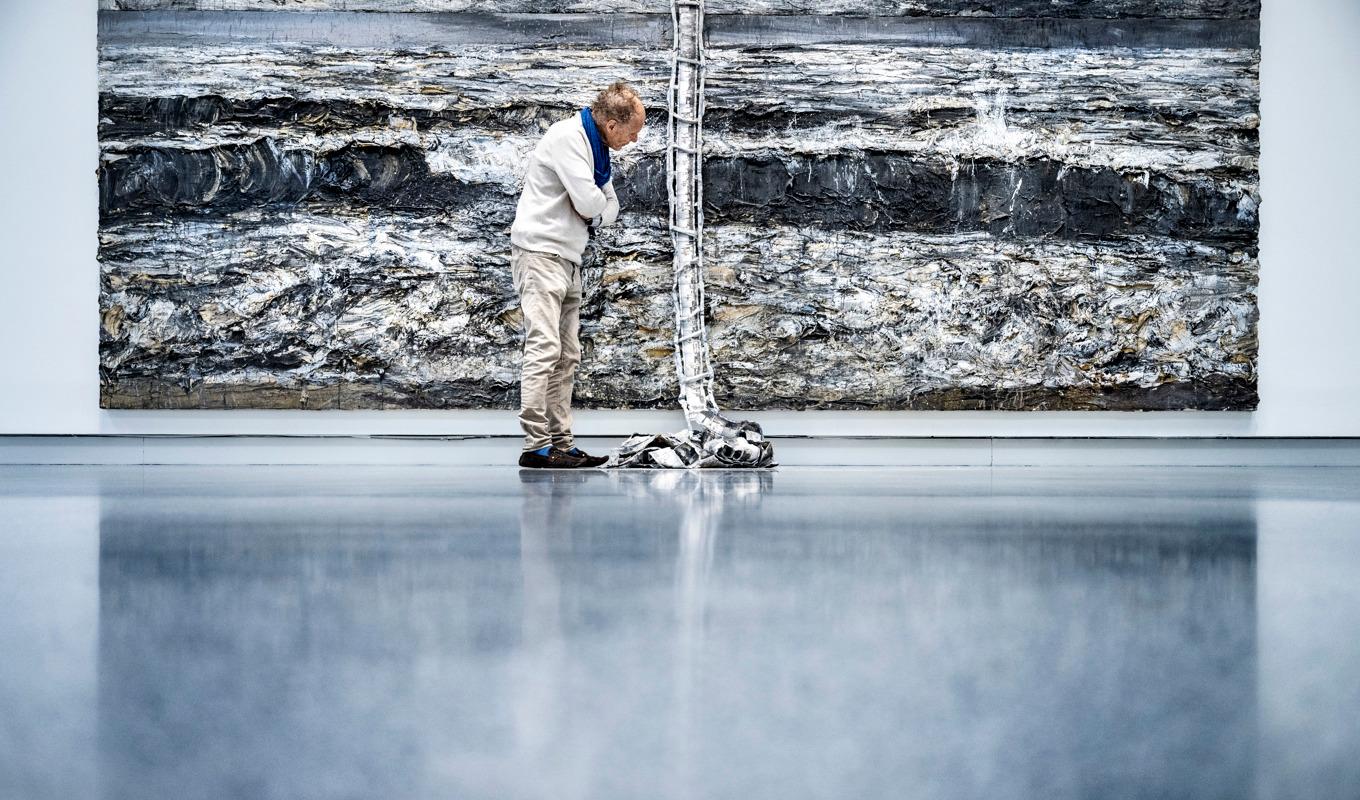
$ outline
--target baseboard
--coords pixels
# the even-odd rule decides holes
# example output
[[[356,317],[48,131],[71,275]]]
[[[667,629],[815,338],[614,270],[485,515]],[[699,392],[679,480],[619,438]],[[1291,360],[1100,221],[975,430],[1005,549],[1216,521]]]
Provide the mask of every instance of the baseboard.
[[[1215,466],[1360,467],[1360,438],[1026,438],[774,437],[776,455],[781,466]],[[513,466],[521,446],[518,437],[213,436],[139,435],[87,436],[6,436],[0,436],[0,464],[19,465],[390,465]],[[589,438],[579,441],[587,449],[601,453],[618,444],[618,439]]]

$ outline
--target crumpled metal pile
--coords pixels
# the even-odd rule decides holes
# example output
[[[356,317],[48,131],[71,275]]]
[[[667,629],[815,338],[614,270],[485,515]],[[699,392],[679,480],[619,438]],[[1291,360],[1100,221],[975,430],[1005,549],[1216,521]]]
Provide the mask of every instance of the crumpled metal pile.
[[[772,444],[766,440],[759,425],[751,421],[731,422],[715,412],[705,411],[700,414],[707,424],[672,434],[635,434],[624,441],[620,447],[611,452],[606,468],[682,469],[771,468],[775,466]]]
[[[678,469],[701,469],[772,468],[778,465],[773,459],[773,449],[768,441],[753,439],[760,436],[759,432],[745,431],[739,439],[707,435],[702,431],[686,430],[670,434],[635,434],[624,441],[620,447],[610,453],[610,460],[603,468]]]

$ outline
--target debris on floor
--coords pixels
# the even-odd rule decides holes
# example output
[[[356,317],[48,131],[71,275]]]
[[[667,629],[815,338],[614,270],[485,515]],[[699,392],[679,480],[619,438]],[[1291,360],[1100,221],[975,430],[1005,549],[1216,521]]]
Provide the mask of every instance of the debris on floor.
[[[765,439],[759,425],[750,421],[731,422],[715,412],[706,411],[696,415],[703,424],[674,434],[635,434],[624,441],[621,446],[612,452],[606,468],[696,469],[729,468],[770,468],[775,466],[772,444]]]

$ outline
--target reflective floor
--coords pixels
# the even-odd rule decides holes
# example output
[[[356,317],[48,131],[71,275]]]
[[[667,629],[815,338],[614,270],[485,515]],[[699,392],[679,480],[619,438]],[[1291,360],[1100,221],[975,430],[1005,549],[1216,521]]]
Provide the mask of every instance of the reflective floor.
[[[1360,471],[1339,469],[782,469],[773,473],[522,473],[508,468],[0,468],[0,798],[250,798],[932,798],[1358,798],[1360,781]]]

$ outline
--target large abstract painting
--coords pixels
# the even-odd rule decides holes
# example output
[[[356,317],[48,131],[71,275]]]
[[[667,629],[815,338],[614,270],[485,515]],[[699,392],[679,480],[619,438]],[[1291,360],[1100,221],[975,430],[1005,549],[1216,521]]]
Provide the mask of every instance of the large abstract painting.
[[[729,408],[1036,409],[1253,409],[1257,402],[1259,0],[708,0],[704,164],[706,312],[718,402]],[[100,0],[100,403],[107,408],[479,408],[517,406],[520,323],[508,268],[509,232],[523,163],[541,132],[616,78],[632,81],[650,105],[649,128],[616,167],[623,223],[602,232],[587,270],[578,406],[674,407],[678,391],[672,356],[671,246],[664,164],[671,0]]]

